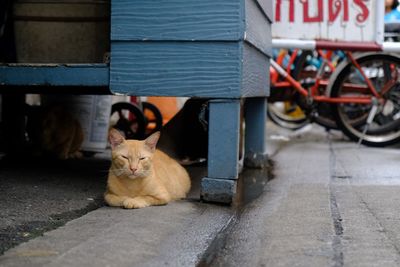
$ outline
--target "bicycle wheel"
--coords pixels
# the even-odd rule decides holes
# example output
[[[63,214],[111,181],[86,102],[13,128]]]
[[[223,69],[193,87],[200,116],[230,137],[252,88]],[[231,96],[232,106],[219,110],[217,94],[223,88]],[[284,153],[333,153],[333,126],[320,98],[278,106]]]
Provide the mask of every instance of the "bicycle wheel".
[[[356,60],[367,77],[375,87],[380,96],[374,110],[372,104],[343,103],[339,104],[332,104],[331,108],[335,117],[338,126],[351,140],[358,141],[365,145],[379,147],[390,145],[400,141],[400,84],[398,81],[400,77],[400,58],[389,54],[377,53],[369,54],[362,54],[355,56]],[[350,61],[345,61],[338,67],[336,72],[332,75],[330,85],[328,89],[331,97],[373,97],[372,92],[368,89],[366,81],[356,67]],[[370,114],[375,114],[370,124],[367,123],[367,119]]]
[[[130,139],[138,139],[140,140],[145,138],[146,124],[145,118],[141,109],[137,106],[131,103],[127,102],[119,102],[114,104],[113,103],[111,110],[111,114],[110,125],[115,128],[121,131],[125,134],[125,138]]]
[[[300,129],[309,123],[308,119],[306,118],[304,113],[299,106],[291,101],[284,101],[282,102],[278,102],[268,103],[268,109],[267,114],[271,121],[272,121],[279,126],[287,129],[294,130]]]
[[[162,129],[163,123],[163,119],[162,115],[160,111],[154,104],[147,102],[142,102],[143,113],[145,117],[146,121],[146,135],[149,135],[153,133]]]
[[[300,129],[309,123],[307,116],[301,107],[297,103],[298,93],[293,89],[288,89],[284,92],[277,91],[278,99],[268,103],[267,114],[271,121],[280,126],[287,129],[294,130]],[[302,69],[307,59],[308,51],[300,51],[301,54],[297,57],[294,63],[294,67],[291,74],[294,79],[298,79],[300,74],[300,69]],[[279,90],[285,90],[283,89],[276,89]]]

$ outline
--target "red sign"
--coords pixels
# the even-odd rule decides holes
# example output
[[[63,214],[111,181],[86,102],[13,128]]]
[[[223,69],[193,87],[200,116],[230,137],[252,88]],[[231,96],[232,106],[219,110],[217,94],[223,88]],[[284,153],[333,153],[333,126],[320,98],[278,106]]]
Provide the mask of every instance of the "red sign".
[[[326,1],[322,0],[317,0],[317,14],[313,15],[310,15],[310,0],[289,0],[289,5],[288,14],[289,22],[295,22],[295,13],[297,8],[302,10],[303,17],[303,22],[308,23],[318,23],[326,21],[332,23],[336,21],[341,14],[342,21],[347,22],[350,20],[349,15],[349,9],[350,5],[354,5],[358,11],[354,18],[357,22],[362,24],[369,18],[370,12],[367,3],[370,0],[330,0]],[[275,11],[275,22],[281,22],[282,4],[283,0],[276,0]],[[328,13],[326,17],[324,17],[324,13]],[[323,11],[327,10],[327,12]]]

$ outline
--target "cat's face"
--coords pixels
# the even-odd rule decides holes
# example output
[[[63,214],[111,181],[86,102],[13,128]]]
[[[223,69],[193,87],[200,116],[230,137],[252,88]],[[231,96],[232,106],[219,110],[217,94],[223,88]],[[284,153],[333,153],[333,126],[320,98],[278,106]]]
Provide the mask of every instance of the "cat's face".
[[[145,178],[151,174],[151,170],[153,154],[155,150],[155,146],[159,137],[159,133],[154,134],[143,141],[131,140],[125,140],[116,130],[114,133],[112,129],[109,137],[112,148],[112,166],[111,171],[117,176],[123,176],[130,179]]]
[[[144,178],[150,175],[151,170],[152,158],[153,154],[145,148],[143,142],[130,140],[127,140],[114,150],[112,154],[112,163],[113,167],[112,170],[116,176],[125,176],[131,179]]]

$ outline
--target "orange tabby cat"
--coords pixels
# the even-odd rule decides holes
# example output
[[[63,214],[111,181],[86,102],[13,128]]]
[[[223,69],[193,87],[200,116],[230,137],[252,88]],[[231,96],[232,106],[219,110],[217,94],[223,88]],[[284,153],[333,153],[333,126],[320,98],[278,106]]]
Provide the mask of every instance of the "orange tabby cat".
[[[156,149],[156,145],[160,136],[159,131],[153,134],[143,141],[131,140],[126,140],[116,129],[111,129],[109,135],[112,151],[112,164],[109,172],[107,188],[104,198],[108,205],[113,206],[121,206],[128,209],[137,208],[141,208],[153,205],[162,205],[174,200],[184,198],[190,189],[190,179],[188,174],[185,169],[174,160],[160,150]]]

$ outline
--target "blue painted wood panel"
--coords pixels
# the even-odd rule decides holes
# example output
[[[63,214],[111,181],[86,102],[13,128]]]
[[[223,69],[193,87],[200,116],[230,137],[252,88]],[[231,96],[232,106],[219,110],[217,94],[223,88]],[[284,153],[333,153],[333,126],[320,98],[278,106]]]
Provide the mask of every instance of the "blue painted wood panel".
[[[243,39],[244,26],[243,11],[243,0],[139,0],[120,0],[112,2],[111,15],[111,40],[216,40],[236,40]]]
[[[263,53],[269,56],[273,55],[272,54],[271,37],[271,26],[266,15],[263,12],[263,11],[257,3],[256,0],[245,0],[246,25],[245,36],[245,40],[250,43],[257,48]]]
[[[268,159],[266,147],[266,132],[267,124],[266,126],[267,114],[267,98],[263,97],[258,98],[247,98],[245,102],[245,123],[246,127],[245,136],[245,165],[248,167],[254,167],[261,168],[266,167],[268,163],[267,161]]]
[[[239,167],[238,163],[239,157],[239,150],[240,112],[241,104],[239,99],[226,99],[224,100],[213,100],[209,102],[209,130],[208,153],[208,171],[207,178],[232,179],[238,179]]]
[[[152,96],[178,96],[221,97],[239,97],[241,88],[241,65],[242,51],[241,44],[236,42],[217,42],[213,43],[203,42],[123,42],[112,45],[111,67],[110,71],[111,75],[110,88],[112,92],[131,95]]]
[[[204,0],[200,1],[196,0],[121,0],[112,2],[111,31],[111,41],[218,41],[239,41],[246,40],[266,54],[271,56],[270,33],[270,23],[260,4],[255,0]]]
[[[268,18],[269,22],[272,23],[273,21],[273,1],[276,1],[274,0],[255,0],[261,8],[264,13]]]
[[[112,47],[112,52],[110,72],[110,88],[112,92],[121,94],[147,96],[176,96],[221,98],[233,98],[257,96],[267,96],[269,91],[268,76],[269,65],[268,58],[256,49],[242,42],[117,42]]]
[[[243,59],[242,78],[241,97],[268,96],[270,92],[269,73],[269,58],[264,55],[260,51],[249,44],[245,43],[243,47]]]
[[[109,66],[106,64],[74,64],[52,65],[37,65],[31,64],[27,65],[17,64],[9,64],[5,65],[0,65],[0,85],[27,86],[36,86],[40,85],[49,86],[109,86]]]
[[[267,98],[247,98],[245,104],[245,114],[246,130],[245,139],[246,143],[245,147],[246,153],[266,153],[266,132],[267,110]]]

